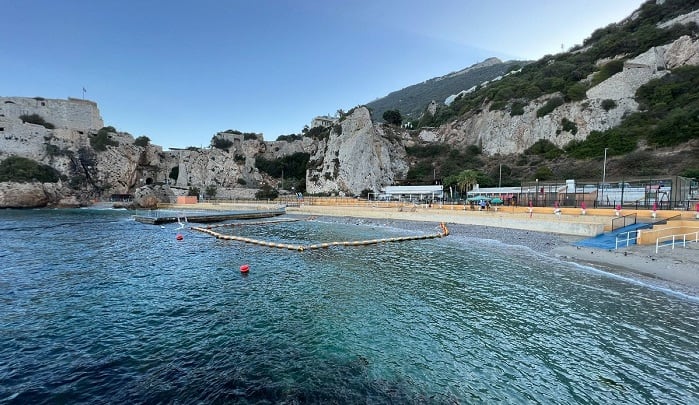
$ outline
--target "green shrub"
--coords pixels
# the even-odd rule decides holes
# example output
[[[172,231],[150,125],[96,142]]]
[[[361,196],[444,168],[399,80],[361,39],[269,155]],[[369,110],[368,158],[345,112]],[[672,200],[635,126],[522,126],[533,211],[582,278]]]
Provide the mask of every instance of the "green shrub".
[[[444,154],[448,152],[449,146],[445,144],[430,144],[426,145],[418,145],[411,147],[405,147],[407,155],[420,158],[429,158]]]
[[[22,157],[15,156],[11,156],[0,162],[0,182],[18,182],[22,183],[36,181],[44,183],[54,183],[58,182],[60,177],[57,170],[49,166],[41,164],[33,160]]]
[[[100,129],[94,136],[90,137],[90,143],[92,147],[95,151],[105,151],[107,148],[107,146],[117,146],[120,144],[116,141],[111,139],[111,134],[117,132],[115,128],[111,126],[107,126]]]
[[[37,114],[24,114],[19,117],[23,123],[29,123],[43,126],[48,129],[55,129],[54,124],[45,121],[44,118]]]
[[[680,176],[686,177],[689,178],[699,179],[699,168],[687,168],[682,173],[681,171]]]
[[[546,180],[550,180],[554,178],[554,174],[552,170],[547,166],[539,166],[534,174],[535,178],[539,180],[539,181]]]
[[[214,135],[211,140],[211,145],[216,148],[219,149],[227,151],[233,146],[233,141],[230,140],[216,135]]]
[[[200,189],[197,187],[189,187],[187,196],[194,196],[198,197],[200,194]]]
[[[329,128],[324,127],[320,126],[319,126],[309,129],[305,135],[315,140],[321,141],[322,140],[327,139],[329,138],[331,129]]]
[[[606,99],[601,102],[601,107],[606,111],[608,111],[614,108],[616,108],[617,105],[615,101],[611,99]]]
[[[280,141],[293,142],[297,140],[302,140],[303,136],[301,135],[292,134],[288,135],[281,135],[277,137],[276,141]]]
[[[243,155],[239,154],[235,154],[234,157],[234,161],[238,164],[244,164],[246,160],[246,157]]]
[[[50,143],[46,143],[45,146],[45,150],[47,155],[52,157],[57,156],[71,156],[73,152],[68,149],[62,149],[57,146]]]
[[[489,107],[489,111],[499,111],[504,110],[507,106],[507,101],[505,100],[499,100],[491,103]]]
[[[574,135],[577,133],[578,129],[576,123],[567,119],[568,118],[563,118],[561,122],[563,132],[564,131],[566,131]]]
[[[238,184],[243,185],[247,185],[247,181],[245,179],[241,178],[237,178],[237,180],[236,180]]]
[[[564,100],[560,97],[553,97],[546,102],[542,107],[538,109],[536,114],[539,118],[545,116],[551,112],[559,106],[564,104]]]
[[[272,200],[277,198],[279,194],[277,190],[273,188],[269,185],[268,184],[264,184],[260,189],[260,190],[255,193],[255,198],[259,200]]]
[[[602,66],[598,72],[594,75],[592,80],[591,85],[594,86],[598,84],[607,79],[613,75],[623,70],[623,60],[614,60],[609,62]]]
[[[138,136],[134,141],[134,145],[140,147],[146,147],[148,146],[150,142],[150,138],[146,136]]]
[[[211,198],[215,198],[215,197],[217,193],[217,187],[214,185],[210,185],[206,187],[205,191],[205,195],[206,195]]]
[[[305,178],[305,175],[310,157],[310,154],[301,152],[296,152],[296,153],[276,159],[269,160],[262,157],[257,157],[255,161],[255,166],[261,171],[267,173],[274,178],[278,178],[282,177],[282,171],[288,178]]]
[[[525,103],[518,101],[516,101],[512,103],[510,110],[510,116],[524,115],[524,109]]]
[[[402,123],[402,117],[400,112],[396,109],[397,110],[388,110],[383,113],[382,117],[384,121],[391,125],[400,126]]]
[[[546,139],[540,139],[531,146],[524,151],[524,155],[539,155],[544,156],[548,158],[554,158],[559,156],[564,152],[550,141]]]
[[[566,96],[568,100],[573,101],[580,101],[586,99],[586,93],[588,86],[581,82],[573,84],[566,89]]]

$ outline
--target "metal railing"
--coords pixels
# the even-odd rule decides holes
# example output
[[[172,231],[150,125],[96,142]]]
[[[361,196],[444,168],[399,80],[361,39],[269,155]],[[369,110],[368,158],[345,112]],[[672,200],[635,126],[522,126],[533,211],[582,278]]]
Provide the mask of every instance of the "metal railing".
[[[617,235],[615,241],[615,251],[620,247],[627,247],[632,244],[637,244],[639,237],[639,230],[632,230],[634,231],[623,232]]]
[[[658,252],[660,247],[666,247],[670,246],[674,251],[675,245],[681,245],[682,247],[686,247],[688,243],[699,243],[699,231],[696,232],[665,236],[656,239],[656,255]]]
[[[623,216],[612,219],[612,231],[631,225],[637,224],[637,216],[636,212],[631,214],[623,215]]]

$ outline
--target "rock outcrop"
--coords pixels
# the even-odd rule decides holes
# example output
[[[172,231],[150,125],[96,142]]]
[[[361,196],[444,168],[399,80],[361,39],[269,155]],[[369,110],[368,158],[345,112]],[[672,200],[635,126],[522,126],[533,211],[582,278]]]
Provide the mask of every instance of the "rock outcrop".
[[[309,193],[335,193],[357,195],[366,189],[377,191],[386,185],[391,185],[396,178],[404,176],[408,169],[404,147],[400,139],[387,134],[388,127],[373,124],[367,107],[357,107],[340,122],[341,130],[333,130],[327,140],[320,141],[315,153],[311,156],[306,178],[306,188]]]
[[[149,185],[138,188],[135,192],[133,203],[136,208],[143,208],[150,209],[157,208],[158,203],[172,203],[176,202],[176,197],[171,188],[167,185]]]
[[[60,183],[46,183],[32,182],[28,183],[6,182],[0,182],[0,208],[39,208],[48,206],[67,207],[75,207],[81,205],[77,200],[66,194],[68,190]]]

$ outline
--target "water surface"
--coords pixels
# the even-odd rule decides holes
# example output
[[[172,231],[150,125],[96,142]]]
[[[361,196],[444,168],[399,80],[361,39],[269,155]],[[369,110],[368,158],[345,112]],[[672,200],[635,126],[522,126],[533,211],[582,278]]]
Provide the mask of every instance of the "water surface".
[[[236,402],[507,403],[694,403],[699,402],[699,305],[698,300],[534,254],[531,250],[475,239],[465,246],[450,238],[295,252],[225,241],[191,231],[177,231],[177,223],[162,227],[135,223],[127,210],[0,210],[0,403],[111,402]],[[382,238],[418,234],[391,228],[310,222],[227,229],[236,235],[299,244]],[[251,265],[248,277],[238,272],[241,264]],[[184,241],[175,240],[176,232],[184,233]]]

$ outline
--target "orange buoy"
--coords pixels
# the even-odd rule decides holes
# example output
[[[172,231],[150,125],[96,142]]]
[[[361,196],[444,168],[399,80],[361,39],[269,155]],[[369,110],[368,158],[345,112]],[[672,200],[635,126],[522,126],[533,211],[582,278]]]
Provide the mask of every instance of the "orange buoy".
[[[241,273],[248,273],[249,271],[249,265],[245,264],[243,265],[241,265],[240,268]]]
[[[184,239],[182,234],[178,233],[176,236],[176,240],[180,241]]]

